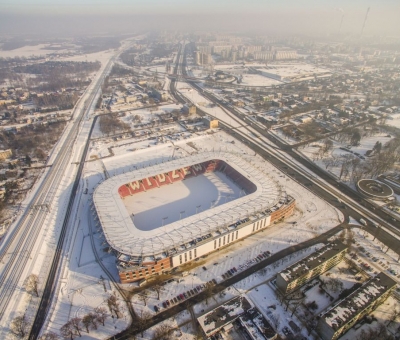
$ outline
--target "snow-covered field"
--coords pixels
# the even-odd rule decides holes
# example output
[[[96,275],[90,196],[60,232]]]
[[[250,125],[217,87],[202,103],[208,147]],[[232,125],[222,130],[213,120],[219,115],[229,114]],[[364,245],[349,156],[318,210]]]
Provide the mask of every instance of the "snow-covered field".
[[[386,120],[386,125],[394,126],[395,127],[400,128],[400,113],[394,113],[396,114],[391,114]]]
[[[201,211],[204,211],[240,197],[243,194],[240,188],[224,174],[220,172],[211,172],[177,182],[173,183],[172,186],[164,186],[157,189],[139,193],[138,195],[126,197],[123,201],[126,208],[130,215],[134,214],[134,222],[136,227],[141,230],[149,230],[157,228],[164,224],[165,225],[193,215]],[[163,224],[161,217],[168,217]]]

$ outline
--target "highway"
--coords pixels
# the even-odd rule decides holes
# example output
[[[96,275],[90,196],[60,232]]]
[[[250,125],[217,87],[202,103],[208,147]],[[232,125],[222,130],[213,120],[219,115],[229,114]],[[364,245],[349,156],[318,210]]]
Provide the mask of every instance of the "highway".
[[[58,266],[67,229],[68,222],[83,163],[78,166],[71,164],[74,160],[81,157],[80,152],[86,153],[88,143],[83,151],[76,142],[83,121],[95,105],[105,77],[111,69],[115,56],[97,73],[96,78],[89,86],[74,108],[71,120],[53,151],[50,161],[51,165],[46,171],[25,210],[4,239],[0,251],[0,337],[4,339],[9,327],[13,308],[18,301],[18,294],[22,288],[24,279],[30,274],[26,271],[34,267],[34,263],[44,241],[44,230],[54,228],[55,249],[49,249],[53,256],[49,273],[41,273],[40,277],[47,277],[46,282],[40,282],[39,293],[43,293],[30,338],[37,339],[40,329],[47,314],[48,305],[53,293],[54,281]],[[66,194],[67,207],[63,210],[64,206],[57,206],[56,202],[60,191]],[[71,175],[75,178],[71,187],[66,184]],[[53,219],[54,225],[50,226],[51,220],[49,215],[56,215],[57,219]],[[58,219],[63,221],[61,226],[55,224]],[[45,285],[45,290],[40,289]]]

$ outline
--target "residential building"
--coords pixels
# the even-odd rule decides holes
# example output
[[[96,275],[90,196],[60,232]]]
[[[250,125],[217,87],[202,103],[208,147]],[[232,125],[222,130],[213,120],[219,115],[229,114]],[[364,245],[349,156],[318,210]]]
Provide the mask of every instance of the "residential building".
[[[323,340],[336,340],[351,328],[355,324],[366,315],[370,313],[374,310],[389,297],[396,285],[395,281],[382,272],[367,281],[359,288],[331,308],[320,317],[317,327],[317,331]]]
[[[282,293],[287,294],[297,289],[312,279],[328,270],[340,262],[343,258],[347,250],[347,246],[340,242],[337,241],[330,243],[303,259],[295,263],[277,274],[276,285]]]

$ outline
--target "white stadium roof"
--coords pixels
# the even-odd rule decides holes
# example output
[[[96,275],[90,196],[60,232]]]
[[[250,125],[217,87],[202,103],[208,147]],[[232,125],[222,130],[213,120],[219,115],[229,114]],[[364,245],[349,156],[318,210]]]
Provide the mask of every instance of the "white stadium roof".
[[[146,256],[157,255],[191,241],[196,238],[210,233],[232,223],[227,223],[226,221],[236,221],[258,211],[265,210],[272,207],[281,199],[282,193],[280,186],[271,178],[254,166],[236,154],[220,151],[209,151],[151,166],[126,173],[107,179],[96,188],[93,197],[94,204],[107,241],[112,248],[121,253],[132,256]],[[140,230],[134,224],[118,192],[118,188],[124,184],[200,163],[215,159],[222,160],[251,180],[258,187],[255,192],[172,223],[150,230]]]

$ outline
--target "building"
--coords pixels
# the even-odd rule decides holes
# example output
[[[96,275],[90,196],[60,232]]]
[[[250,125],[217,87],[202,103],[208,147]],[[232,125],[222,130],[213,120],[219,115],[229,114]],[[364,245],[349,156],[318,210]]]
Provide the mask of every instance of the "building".
[[[347,250],[347,246],[340,242],[337,241],[333,243],[330,243],[303,259],[295,263],[284,270],[277,274],[276,285],[283,294],[287,294],[292,292],[312,279],[328,270],[340,262],[343,258]]]
[[[394,193],[392,187],[388,185],[389,183],[386,184],[377,180],[373,179],[362,179],[357,182],[356,189],[364,196],[371,199],[384,201],[392,198]]]
[[[8,150],[0,150],[0,160],[4,160],[9,158],[12,157],[12,150],[10,149],[6,149]]]
[[[151,95],[161,102],[164,102],[168,100],[168,95],[165,93],[158,90],[154,88],[151,88]]]
[[[333,340],[337,339],[350,329],[355,324],[362,318],[376,309],[378,305],[384,302],[389,296],[395,287],[396,286],[396,282],[388,276],[382,272],[365,282],[362,286],[331,308],[320,317],[317,327],[317,331],[323,340]]]
[[[111,250],[115,252],[118,260],[117,265],[121,282],[125,283],[137,281],[159,273],[168,272],[173,268],[184,265],[200,257],[225,247],[250,235],[257,233],[291,215],[295,207],[295,200],[284,192],[273,179],[235,154],[218,151],[208,151],[173,160],[122,174],[111,178],[101,183],[94,192],[93,201],[98,219]],[[166,224],[151,226],[144,230],[135,226],[134,217],[130,215],[124,202],[131,196],[167,185],[213,171],[218,171],[235,182],[242,192],[242,196],[218,206],[205,209],[183,219],[179,218]],[[217,217],[210,221],[210,212]],[[158,215],[155,208],[154,214]],[[171,193],[175,190],[171,187]]]
[[[198,317],[197,320],[206,338],[208,339],[212,336],[217,333],[230,324],[251,308],[251,306],[247,299],[243,296],[237,296],[214,309]]]
[[[219,123],[217,119],[213,119],[210,117],[206,116],[202,118],[202,120],[205,126],[209,129],[218,128],[218,123]]]
[[[195,54],[195,61],[196,65],[202,66],[204,65],[208,65],[212,63],[212,58],[211,54],[204,53],[199,51],[196,51]]]
[[[191,115],[195,115],[196,113],[196,107],[197,106],[193,105],[188,106],[186,103],[182,108],[182,112],[185,114]]]
[[[253,340],[274,340],[278,338],[278,335],[267,320],[264,317],[256,308],[251,308],[242,315],[239,318],[241,324],[245,330],[248,336]]]

